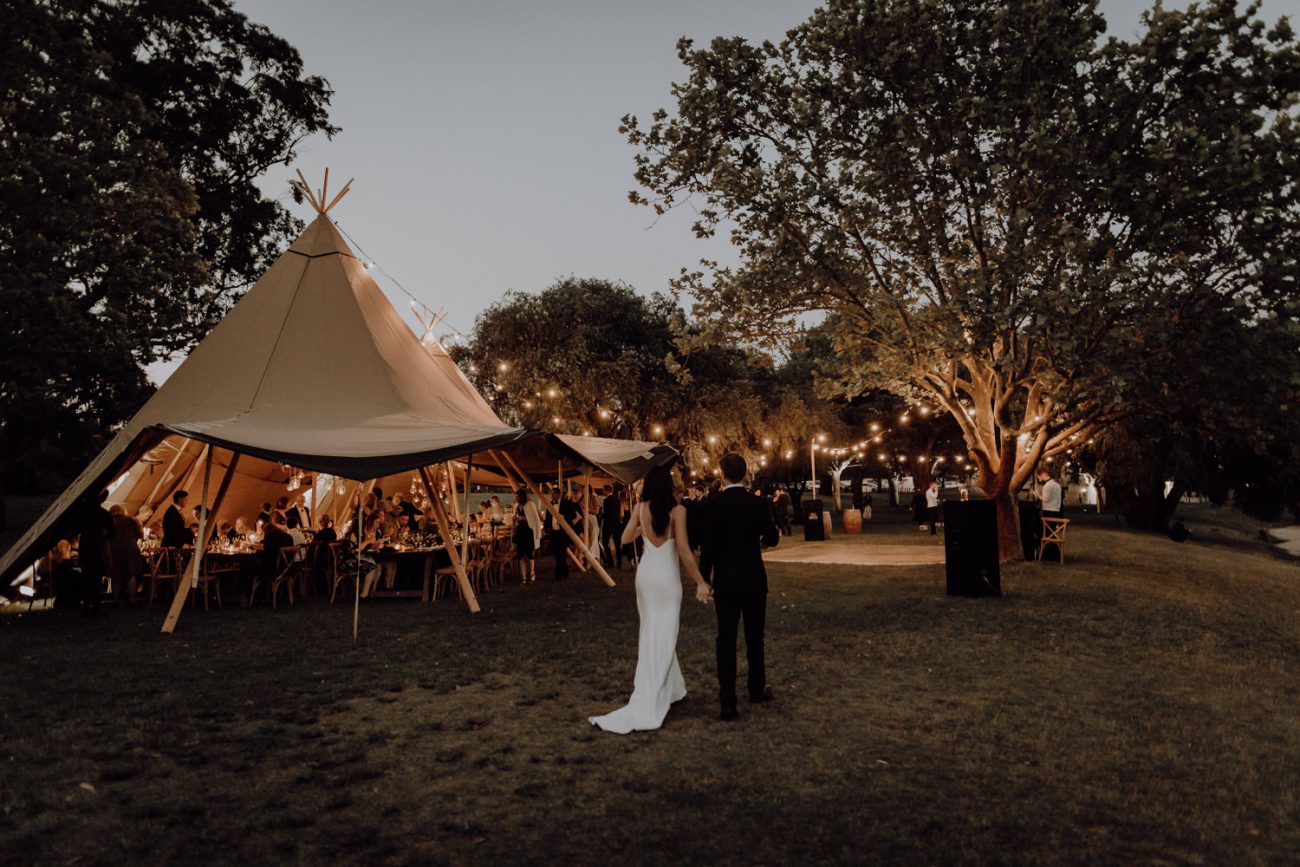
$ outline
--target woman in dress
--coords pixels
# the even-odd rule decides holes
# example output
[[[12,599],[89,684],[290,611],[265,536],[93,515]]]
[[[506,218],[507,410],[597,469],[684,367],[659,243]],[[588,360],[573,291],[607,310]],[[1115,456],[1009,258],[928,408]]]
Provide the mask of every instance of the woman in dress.
[[[537,505],[531,501],[525,488],[521,487],[516,491],[513,515],[513,537],[521,580],[521,584],[535,583],[535,553],[540,544],[542,521]]]
[[[685,697],[686,689],[676,655],[676,649],[682,593],[681,565],[696,583],[696,599],[705,604],[711,599],[711,590],[705,581],[687,544],[685,509],[675,500],[670,470],[661,466],[650,470],[643,483],[640,500],[633,509],[622,539],[625,544],[640,536],[644,539],[644,553],[637,568],[636,583],[637,604],[640,617],[638,655],[633,692],[628,705],[603,716],[589,718],[592,723],[607,731],[623,734],[637,730],[653,730],[661,726],[671,704]]]

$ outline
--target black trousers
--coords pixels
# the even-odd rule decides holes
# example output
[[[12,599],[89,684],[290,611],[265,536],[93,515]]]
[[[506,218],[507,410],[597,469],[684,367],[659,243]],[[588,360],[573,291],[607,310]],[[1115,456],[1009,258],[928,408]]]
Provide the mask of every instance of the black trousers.
[[[716,650],[720,703],[725,708],[736,707],[737,653],[738,628],[743,615],[748,667],[747,686],[751,696],[759,694],[767,684],[765,669],[764,640],[765,613],[767,593],[715,594],[714,602],[718,623]]]
[[[564,532],[553,532],[551,538],[552,549],[555,556],[555,579],[567,578],[569,574],[568,551],[570,544],[570,540]]]
[[[616,557],[618,565],[621,569],[623,556],[622,546],[620,545],[621,527],[610,526],[609,528],[602,527],[600,540],[601,556],[602,561],[608,565]],[[610,554],[611,543],[615,554]]]

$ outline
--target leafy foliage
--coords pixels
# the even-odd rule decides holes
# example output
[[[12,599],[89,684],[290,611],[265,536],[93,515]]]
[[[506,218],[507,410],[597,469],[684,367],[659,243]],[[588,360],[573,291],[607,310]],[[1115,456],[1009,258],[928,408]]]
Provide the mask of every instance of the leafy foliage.
[[[146,0],[125,4],[94,0],[10,0],[0,41],[0,302],[0,443],[10,487],[27,490],[38,487],[37,468],[56,480],[81,464],[109,430],[127,417],[151,392],[144,366],[192,346],[265,268],[299,225],[278,202],[264,198],[253,181],[271,166],[289,161],[302,138],[315,131],[334,132],[324,112],[331,92],[323,79],[304,75],[297,50],[219,0]]]
[[[761,352],[718,343],[679,358],[675,335],[692,330],[675,304],[661,294],[644,297],[625,284],[586,278],[566,278],[535,294],[512,292],[478,317],[470,344],[451,348],[454,357],[502,417],[510,422],[564,432],[670,442],[682,449],[688,469],[698,475],[713,474],[718,456],[729,449],[741,452],[757,467],[770,463],[773,470],[797,463],[783,454],[805,449],[812,428],[821,426],[840,433],[833,407],[808,393],[808,379],[791,381]]]
[[[1278,311],[1297,289],[1297,92],[1300,87],[1300,51],[1285,21],[1271,29],[1229,0],[1178,11],[1153,8],[1140,39],[1101,41],[1105,23],[1090,0],[831,0],[777,44],[717,38],[704,50],[683,39],[677,48],[689,78],[673,87],[677,112],[658,111],[647,128],[629,115],[622,128],[638,151],[636,177],[645,191],[631,196],[661,212],[687,202],[698,208],[700,236],[728,226],[743,260],[734,270],[707,262],[678,281],[712,329],[778,341],[789,337],[803,314],[826,309],[843,320],[835,351],[861,390],[880,387],[942,407],[957,423],[980,470],[980,484],[998,503],[1004,558],[1017,548],[1014,495],[1038,464],[1119,417],[1115,398],[1144,375],[1133,346],[1159,327],[1152,310],[1177,308],[1207,297],[1230,299],[1246,318]]]

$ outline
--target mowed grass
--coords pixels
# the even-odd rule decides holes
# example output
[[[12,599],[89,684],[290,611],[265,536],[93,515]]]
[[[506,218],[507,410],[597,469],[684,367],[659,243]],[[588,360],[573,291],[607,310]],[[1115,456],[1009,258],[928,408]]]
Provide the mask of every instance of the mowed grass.
[[[637,616],[630,570],[612,591],[583,577],[532,586],[489,594],[474,618],[455,603],[383,602],[362,607],[360,643],[351,645],[351,608],[310,602],[280,611],[187,611],[174,636],[157,634],[164,610],[111,610],[97,622],[50,614],[0,618],[0,861],[18,863],[725,863],[1294,864],[1300,839],[1300,569],[1241,537],[1181,545],[1096,519],[1071,526],[1067,565],[1014,563],[1003,568],[1003,599],[948,599],[941,567],[874,568],[772,565],[767,654],[777,700],[727,724],[716,720],[712,608],[684,602],[679,655],[690,692],[658,732],[619,737],[594,730],[585,719],[625,702],[635,664]],[[876,522],[863,540],[932,542],[904,525]]]

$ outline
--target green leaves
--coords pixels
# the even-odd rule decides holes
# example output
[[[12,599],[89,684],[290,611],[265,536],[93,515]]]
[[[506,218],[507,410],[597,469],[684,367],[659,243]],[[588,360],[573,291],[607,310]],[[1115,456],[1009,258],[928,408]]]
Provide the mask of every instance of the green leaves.
[[[1016,454],[1018,478],[1028,474],[1024,461],[1066,451],[1071,424],[1100,424],[1114,417],[1143,379],[1140,348],[1160,341],[1161,310],[1226,297],[1245,322],[1295,296],[1300,219],[1296,103],[1300,52],[1287,26],[1270,29],[1231,1],[1148,13],[1148,30],[1137,41],[1103,40],[1104,22],[1087,0],[1023,0],[998,4],[966,0],[831,0],[774,47],[718,38],[705,49],[678,44],[688,78],[674,87],[675,111],[657,114],[647,129],[624,119],[644,196],[660,212],[689,200],[701,214],[700,234],[732,224],[743,262],[736,270],[701,269],[678,284],[696,299],[695,315],[726,325],[743,338],[782,336],[809,309],[834,313],[860,347],[877,384],[914,388],[950,409],[968,441],[997,470],[1006,437],[1044,432],[1045,451]]]
[[[144,366],[195,344],[270,262],[298,226],[281,204],[264,198],[252,181],[272,165],[288,161],[301,138],[314,131],[333,132],[324,113],[330,90],[322,78],[304,77],[297,51],[218,0],[149,1],[126,4],[89,0],[19,1],[8,4],[0,45],[0,282],[5,314],[0,320],[0,435],[9,482],[23,489],[36,488],[35,467],[51,468],[56,484],[63,467],[81,466],[95,442],[132,413],[149,393]],[[42,436],[54,426],[62,432],[57,439]]]

